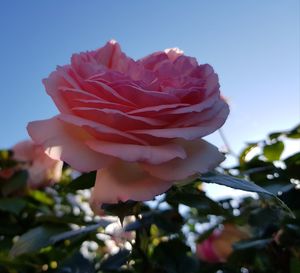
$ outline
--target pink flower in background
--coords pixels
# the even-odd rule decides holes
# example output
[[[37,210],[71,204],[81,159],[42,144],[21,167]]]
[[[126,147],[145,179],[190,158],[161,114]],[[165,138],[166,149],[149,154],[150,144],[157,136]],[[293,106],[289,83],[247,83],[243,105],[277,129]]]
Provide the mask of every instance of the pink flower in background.
[[[229,257],[233,250],[232,245],[237,242],[241,240],[249,238],[249,234],[243,231],[236,226],[232,224],[225,224],[223,229],[216,229],[207,239],[202,242],[197,244],[196,249],[196,253],[198,257],[202,260],[207,262],[212,263],[226,262],[227,258]]]
[[[48,156],[45,151],[42,147],[33,143],[33,142],[29,140],[27,141],[23,141],[17,144],[12,148],[13,152],[13,158],[18,161],[23,162],[22,168],[27,170],[29,175],[28,180],[28,186],[31,188],[37,188],[59,181],[61,177],[62,171],[63,161],[53,159]]]
[[[70,65],[60,66],[43,81],[47,91],[60,111],[59,115],[47,120],[31,122],[28,127],[29,133],[35,142],[49,149],[49,154],[52,158],[64,160],[75,169],[85,172],[97,170],[97,176],[91,202],[96,209],[103,203],[112,203],[129,200],[148,200],[164,192],[176,181],[188,178],[193,175],[211,170],[224,160],[224,156],[218,152],[217,148],[200,138],[212,133],[224,124],[229,112],[228,106],[220,96],[218,77],[209,64],[199,65],[195,58],[184,56],[182,51],[174,48],[152,54],[136,61],[128,57],[122,52],[118,43],[111,41],[98,50],[73,55]]]

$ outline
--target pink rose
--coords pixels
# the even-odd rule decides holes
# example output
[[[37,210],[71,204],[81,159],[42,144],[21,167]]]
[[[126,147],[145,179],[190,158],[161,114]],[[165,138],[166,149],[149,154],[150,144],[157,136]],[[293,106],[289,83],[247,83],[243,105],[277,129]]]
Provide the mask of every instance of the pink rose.
[[[99,209],[101,203],[112,203],[129,200],[148,200],[164,192],[176,181],[184,179],[197,173],[207,172],[217,166],[225,158],[215,147],[200,138],[217,130],[225,121],[229,112],[228,106],[220,96],[218,77],[209,64],[199,65],[195,58],[185,56],[177,49],[170,49],[152,54],[136,61],[128,57],[122,52],[118,43],[111,41],[98,50],[73,55],[70,65],[60,66],[43,81],[47,91],[60,111],[59,115],[47,120],[31,122],[28,126],[29,133],[35,142],[51,149],[49,155],[54,158],[64,160],[75,169],[84,172],[98,170],[96,182],[92,197],[92,204]]]
[[[196,254],[200,259],[209,263],[215,263],[226,262],[227,259],[231,254],[233,250],[232,245],[237,242],[241,240],[249,238],[249,234],[243,231],[236,226],[232,224],[225,224],[223,229],[217,229],[204,241],[196,245]]]
[[[13,157],[14,159],[23,163],[22,168],[27,170],[29,175],[28,180],[28,186],[31,188],[37,188],[59,181],[62,171],[63,162],[61,161],[50,158],[42,147],[33,143],[34,142],[27,140],[29,141],[23,141],[17,144],[12,148],[13,152]]]

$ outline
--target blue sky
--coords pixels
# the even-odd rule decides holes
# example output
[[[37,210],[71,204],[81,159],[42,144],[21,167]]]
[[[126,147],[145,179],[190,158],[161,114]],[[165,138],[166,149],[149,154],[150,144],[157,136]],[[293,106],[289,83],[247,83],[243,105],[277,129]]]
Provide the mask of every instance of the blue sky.
[[[45,92],[41,82],[58,64],[62,65],[68,63],[72,53],[98,48],[108,40],[113,38],[120,42],[124,51],[133,58],[139,58],[154,51],[172,47],[179,47],[188,55],[195,56],[200,63],[210,63],[219,74],[223,95],[228,98],[231,108],[231,114],[223,130],[234,150],[239,151],[246,142],[262,139],[268,132],[293,127],[300,119],[300,96],[299,77],[300,73],[299,38],[299,0],[233,0],[219,1],[215,0],[165,1],[158,0],[144,1],[132,0],[128,1],[72,0],[45,0],[41,1],[27,0],[2,0],[0,12],[0,31],[1,35],[0,50],[0,100],[1,104],[0,111],[1,121],[0,148],[9,147],[19,141],[27,138],[26,125],[29,121],[51,117],[57,113],[55,106]],[[217,145],[223,145],[219,135],[215,134],[208,139]]]

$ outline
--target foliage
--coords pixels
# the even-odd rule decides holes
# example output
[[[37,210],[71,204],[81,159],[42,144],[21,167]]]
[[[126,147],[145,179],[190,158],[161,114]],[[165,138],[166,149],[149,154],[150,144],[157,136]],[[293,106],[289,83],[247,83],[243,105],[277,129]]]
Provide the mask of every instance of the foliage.
[[[24,170],[16,170],[12,176],[0,178],[0,272],[6,273],[53,272],[57,273],[76,272],[80,273],[87,272],[159,273],[250,272],[298,273],[300,269],[300,155],[299,148],[286,158],[282,158],[287,139],[300,139],[300,126],[288,131],[271,133],[265,140],[250,144],[240,153],[237,166],[219,168],[217,172],[205,174],[189,184],[173,186],[167,193],[158,197],[153,201],[145,203],[130,201],[113,205],[103,205],[106,216],[95,216],[88,206],[89,194],[95,179],[95,173],[78,174],[65,165],[60,183],[40,189],[30,189],[26,184],[28,173]],[[228,223],[236,225],[247,231],[248,239],[234,243],[232,252],[226,262],[210,263],[199,259],[195,254],[196,244],[202,244],[217,228]],[[258,195],[249,195],[245,197],[214,200],[207,196],[204,182],[219,184],[258,193]],[[7,172],[19,163],[13,160],[11,151],[3,150],[0,153],[0,172]],[[118,225],[118,218],[113,216],[118,216],[123,225]]]

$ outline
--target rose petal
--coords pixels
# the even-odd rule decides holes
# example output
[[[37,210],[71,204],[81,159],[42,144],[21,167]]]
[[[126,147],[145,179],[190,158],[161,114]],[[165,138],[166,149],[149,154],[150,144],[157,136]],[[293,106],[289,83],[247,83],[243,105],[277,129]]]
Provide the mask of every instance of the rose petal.
[[[153,176],[157,177],[161,179],[171,181],[184,179],[188,177],[197,173],[204,173],[209,171],[213,169],[221,163],[225,159],[224,155],[220,153],[216,147],[207,142],[203,140],[195,140],[193,141],[177,141],[182,145],[186,152],[187,156],[185,159],[174,159],[168,162],[158,165],[154,165],[143,163],[141,163],[142,168],[148,172]]]
[[[200,112],[212,106],[216,101],[220,99],[220,96],[219,91],[210,95],[210,97],[204,99],[200,102],[186,107],[182,107],[177,109],[173,109],[169,111],[168,111],[164,114],[181,114],[193,112]]]
[[[189,114],[183,115],[182,118],[178,118],[177,121],[172,124],[172,127],[185,127],[194,126],[201,123],[209,120],[218,127],[218,125],[214,123],[214,119],[220,120],[216,117],[221,116],[228,115],[228,106],[225,101],[221,100],[219,100],[210,108],[205,110],[200,113],[193,113],[193,112]]]
[[[108,155],[116,157],[128,162],[146,162],[152,164],[160,164],[167,161],[171,160],[175,158],[179,158],[184,159],[186,156],[184,149],[179,145],[173,143],[157,146],[150,146],[140,145],[126,144],[116,143],[94,140],[88,140],[87,143],[89,147],[95,151]]]
[[[154,70],[154,67],[159,63],[161,63],[167,60],[169,60],[168,56],[166,53],[166,52],[159,51],[144,57],[138,61],[140,63],[146,68],[149,70]]]
[[[91,121],[77,116],[61,114],[57,116],[57,118],[63,121],[83,128],[97,138],[99,137],[100,140],[103,140],[103,138],[107,138],[111,140],[112,141],[116,138],[116,136],[119,141],[121,140],[126,143],[130,140],[132,142],[141,144],[145,145],[149,144],[147,142],[143,140],[125,132],[115,129],[100,123]]]
[[[89,171],[96,170],[105,166],[111,161],[111,157],[98,153],[90,149],[85,143],[86,140],[91,138],[84,130],[76,126],[65,123],[56,117],[50,119],[32,122],[27,127],[29,134],[36,143],[43,146],[45,149],[48,148],[48,155],[54,159],[60,159],[66,162],[78,171]]]
[[[86,84],[89,84],[89,88],[93,87],[95,89],[94,94],[96,94],[98,95],[105,100],[119,103],[123,103],[134,106],[135,105],[135,101],[129,100],[124,96],[119,94],[119,92],[118,92],[108,85],[100,81],[92,80],[86,80]]]
[[[177,108],[185,106],[187,106],[190,104],[182,103],[179,103],[175,104],[171,104],[165,105],[165,104],[153,106],[145,107],[138,109],[137,109],[127,112],[129,114],[136,114],[145,113],[154,112],[158,112],[169,109]]]
[[[214,132],[223,125],[229,113],[229,108],[227,104],[225,104],[221,111],[218,112],[216,116],[215,116],[210,120],[206,120],[201,122],[197,125],[188,127],[166,128],[158,129],[154,129],[132,130],[126,132],[136,135],[140,135],[142,139],[142,135],[149,135],[160,138],[182,138],[188,140],[192,140],[206,136]]]
[[[161,92],[153,90],[148,90],[144,89],[141,87],[134,84],[119,84],[118,82],[113,84],[113,88],[124,98],[125,98],[130,101],[133,102],[140,107],[145,107],[158,105],[165,104],[169,104],[180,103],[180,101],[175,95],[167,93],[168,92]]]
[[[130,115],[121,111],[115,109],[111,109],[103,108],[103,109],[84,107],[74,107],[72,109],[74,113],[81,117],[97,122],[104,124],[108,126],[122,130],[128,130],[151,127],[155,126],[162,126],[166,124],[165,122],[158,119],[149,118],[145,117]]]
[[[128,200],[143,201],[151,200],[155,196],[164,192],[171,187],[172,183],[153,177],[141,169],[137,163],[127,163],[123,161],[117,161],[112,165],[97,172],[96,182],[92,194],[90,203],[91,203],[93,209],[97,212],[101,211],[101,205],[104,203],[117,203],[120,201],[124,202]]]
[[[68,106],[66,102],[59,89],[63,87],[68,88],[80,88],[76,82],[69,76],[65,70],[69,69],[68,65],[62,67],[58,67],[56,71],[52,72],[48,78],[44,79],[43,78],[43,83],[47,92],[51,97],[55,103],[60,112],[65,113],[70,113],[69,107]]]

